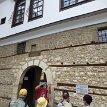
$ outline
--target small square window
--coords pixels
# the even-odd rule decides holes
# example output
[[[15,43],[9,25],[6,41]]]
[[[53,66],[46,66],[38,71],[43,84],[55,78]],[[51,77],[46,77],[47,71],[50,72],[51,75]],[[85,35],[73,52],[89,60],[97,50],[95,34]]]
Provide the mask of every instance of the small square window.
[[[1,19],[1,23],[0,24],[4,24],[6,20],[6,17],[5,17]]]
[[[25,53],[26,42],[22,42],[22,43],[17,44],[17,54],[21,54]]]

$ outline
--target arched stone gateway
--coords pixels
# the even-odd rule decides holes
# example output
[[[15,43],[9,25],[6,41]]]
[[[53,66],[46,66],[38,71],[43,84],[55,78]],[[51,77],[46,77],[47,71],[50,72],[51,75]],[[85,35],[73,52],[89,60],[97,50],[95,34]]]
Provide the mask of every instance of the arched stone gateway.
[[[25,63],[20,65],[18,73],[16,77],[16,80],[13,85],[12,99],[16,99],[18,95],[18,92],[21,87],[23,83],[23,79],[25,75],[29,70],[30,68],[35,67],[41,68],[43,72],[45,72],[47,80],[47,83],[50,88],[49,87],[51,93],[50,92],[49,95],[50,99],[53,99],[52,96],[54,95],[51,94],[52,92],[52,87],[51,86],[53,82],[52,70],[50,68],[45,62],[38,60],[32,60],[25,62]],[[50,100],[51,105],[53,102],[54,101]]]

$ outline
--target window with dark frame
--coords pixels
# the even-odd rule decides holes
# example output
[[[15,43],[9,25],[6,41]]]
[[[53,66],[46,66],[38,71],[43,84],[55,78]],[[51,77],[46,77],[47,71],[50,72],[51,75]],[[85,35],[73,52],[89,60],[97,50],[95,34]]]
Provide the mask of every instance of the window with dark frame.
[[[25,53],[26,43],[27,42],[23,42],[18,44],[17,45],[17,54],[21,54]]]
[[[107,28],[103,28],[105,29],[99,29],[98,32],[98,38],[99,42],[107,42]]]
[[[61,2],[61,9],[65,9],[71,7],[82,4],[93,0],[60,0]]]
[[[44,0],[31,0],[30,4],[29,13],[29,21],[32,20],[39,18],[43,16],[43,4]]]
[[[25,7],[26,0],[17,0],[15,6],[14,12],[13,19],[12,27],[15,26],[22,24],[23,24],[24,19]]]

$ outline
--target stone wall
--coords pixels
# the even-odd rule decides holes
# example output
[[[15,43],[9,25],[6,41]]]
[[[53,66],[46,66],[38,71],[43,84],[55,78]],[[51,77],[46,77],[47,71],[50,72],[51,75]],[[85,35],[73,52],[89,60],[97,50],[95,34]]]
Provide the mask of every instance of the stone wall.
[[[53,79],[53,84],[61,83],[78,84],[87,84],[91,86],[96,86],[96,88],[89,88],[89,94],[90,92],[93,97],[94,101],[94,104],[98,104],[97,107],[107,107],[107,89],[100,89],[97,87],[107,88],[107,64],[106,66],[107,58],[107,43],[97,44],[93,43],[93,41],[98,42],[98,37],[97,30],[98,28],[107,26],[107,23],[103,23],[101,24],[95,25],[71,30],[58,33],[49,35],[31,40],[27,41],[26,44],[26,52],[28,53],[18,55],[16,54],[16,50],[17,44],[13,44],[6,46],[0,47],[0,90],[1,88],[0,95],[0,105],[2,105],[2,107],[7,107],[7,104],[10,100],[13,94],[16,94],[17,92],[14,93],[14,86],[19,86],[16,83],[20,77],[20,69],[25,70],[21,68],[23,68],[23,64],[27,62],[27,65],[29,65],[29,61],[35,60],[42,61],[47,64],[51,71]],[[70,92],[71,99],[75,105],[82,105],[83,103],[82,99],[83,95],[77,94],[74,92]],[[54,93],[54,101],[57,102],[61,100],[62,91],[55,90],[55,91],[51,93]],[[32,45],[36,45],[35,50],[36,54],[36,51],[40,51],[40,55],[38,56],[35,54],[34,53],[33,57],[29,57],[29,54],[33,52],[31,52]],[[75,91],[75,87],[63,86],[58,86],[54,85],[56,86],[51,86],[58,89],[67,89]],[[66,66],[66,65],[70,65],[71,66]],[[94,65],[97,64],[99,65]],[[72,66],[75,65],[77,66]]]

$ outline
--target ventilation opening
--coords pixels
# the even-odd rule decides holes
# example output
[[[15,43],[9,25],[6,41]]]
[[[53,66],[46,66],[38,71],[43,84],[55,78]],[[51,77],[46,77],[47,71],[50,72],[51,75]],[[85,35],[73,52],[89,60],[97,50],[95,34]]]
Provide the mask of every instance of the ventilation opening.
[[[25,53],[26,43],[27,42],[23,42],[18,44],[17,45],[17,54],[21,54]]]
[[[6,20],[6,17],[5,17],[1,19],[1,23],[0,24],[4,24]]]

